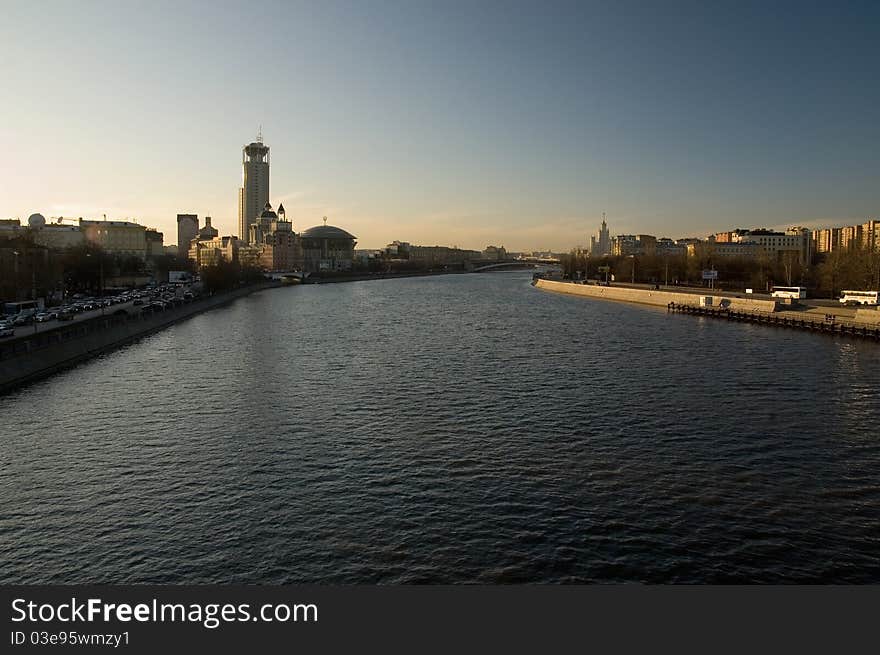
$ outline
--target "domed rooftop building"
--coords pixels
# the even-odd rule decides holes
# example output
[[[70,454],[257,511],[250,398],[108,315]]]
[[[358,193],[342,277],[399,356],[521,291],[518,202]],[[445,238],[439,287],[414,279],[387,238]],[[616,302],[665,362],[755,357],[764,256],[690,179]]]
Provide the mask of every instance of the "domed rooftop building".
[[[27,222],[35,244],[56,250],[63,250],[83,245],[85,239],[83,233],[78,225],[66,225],[61,223],[61,218],[54,223],[49,223],[41,213],[35,213],[30,215]]]
[[[338,227],[326,224],[326,217],[324,217],[325,224],[312,227],[302,232],[300,236],[303,258],[303,268],[305,272],[344,271],[350,271],[352,267],[356,242],[356,237],[343,229]]]

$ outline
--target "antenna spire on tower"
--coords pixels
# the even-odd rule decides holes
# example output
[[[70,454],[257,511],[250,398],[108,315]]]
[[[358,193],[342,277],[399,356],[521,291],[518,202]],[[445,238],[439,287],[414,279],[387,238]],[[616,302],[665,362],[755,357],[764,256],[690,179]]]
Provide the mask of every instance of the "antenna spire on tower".
[[[257,142],[259,143],[263,143],[262,130],[262,128],[261,123],[258,128]]]

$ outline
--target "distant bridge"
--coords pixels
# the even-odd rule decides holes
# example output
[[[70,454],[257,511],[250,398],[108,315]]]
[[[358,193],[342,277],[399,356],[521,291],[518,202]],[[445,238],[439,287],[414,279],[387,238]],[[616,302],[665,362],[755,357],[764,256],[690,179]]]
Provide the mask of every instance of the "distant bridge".
[[[474,262],[472,272],[481,272],[503,270],[536,269],[544,270],[550,268],[558,268],[560,263],[556,260],[539,260],[512,260],[488,263],[482,262]]]

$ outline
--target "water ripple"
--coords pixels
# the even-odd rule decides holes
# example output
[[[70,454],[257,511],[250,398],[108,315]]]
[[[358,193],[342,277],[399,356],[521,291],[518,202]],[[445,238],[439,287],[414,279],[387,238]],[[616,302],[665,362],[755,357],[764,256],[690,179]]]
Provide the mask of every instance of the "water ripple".
[[[0,399],[0,583],[256,583],[775,582],[880,582],[880,410],[878,345],[803,333],[695,319],[644,308],[544,293],[530,287],[525,273],[505,273],[288,288],[257,293]]]

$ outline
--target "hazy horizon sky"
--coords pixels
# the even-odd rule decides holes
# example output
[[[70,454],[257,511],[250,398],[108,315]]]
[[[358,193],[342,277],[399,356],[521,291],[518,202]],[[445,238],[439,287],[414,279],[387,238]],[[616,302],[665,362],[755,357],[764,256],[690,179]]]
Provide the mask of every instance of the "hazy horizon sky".
[[[847,224],[880,215],[880,55],[880,3],[376,2],[0,2],[4,101],[0,106],[0,138],[5,154],[0,165],[0,218],[30,215],[129,218],[164,231],[166,244],[176,243],[176,213],[209,214],[222,234],[237,234],[237,195],[241,180],[241,148],[261,130],[271,153],[271,202],[283,202],[296,231],[321,223],[321,216],[357,235],[360,247],[377,248],[395,239],[424,244],[564,250],[587,243],[606,210],[611,232],[680,237],[739,227]]]

